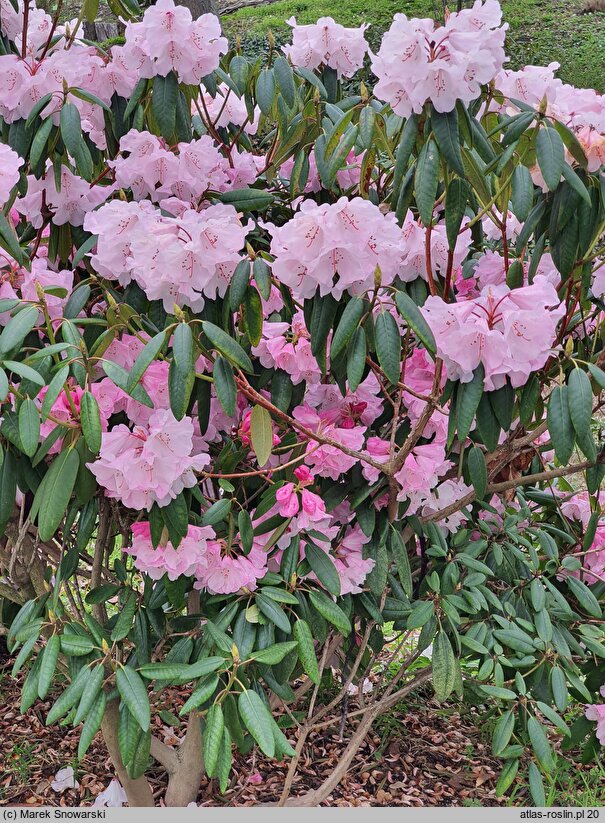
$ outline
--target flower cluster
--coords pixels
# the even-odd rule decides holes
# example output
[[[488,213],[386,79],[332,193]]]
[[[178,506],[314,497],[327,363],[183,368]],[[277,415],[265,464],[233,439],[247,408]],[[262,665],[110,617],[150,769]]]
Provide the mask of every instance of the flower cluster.
[[[19,169],[24,165],[24,161],[20,158],[18,154],[5,144],[0,144],[0,207],[4,205],[8,200],[12,190],[19,180]]]
[[[532,285],[512,290],[505,285],[486,286],[476,298],[453,304],[445,303],[439,296],[432,296],[427,299],[422,311],[435,336],[439,356],[443,358],[451,380],[470,381],[477,366],[482,363],[485,370],[485,388],[489,391],[500,388],[509,376],[513,387],[524,386],[530,374],[543,366],[552,352],[555,341],[557,324],[566,311],[560,302],[555,289],[544,277],[536,277]]]
[[[384,285],[390,284],[399,273],[405,248],[402,236],[393,213],[384,214],[367,199],[342,197],[334,204],[319,205],[310,200],[304,200],[294,218],[280,227],[272,226],[271,254],[275,257],[273,271],[278,280],[288,286],[299,299],[311,298],[319,287],[320,295],[331,294],[338,299],[344,292],[363,293],[372,288],[377,280]]]
[[[149,522],[137,522],[132,525],[132,543],[125,550],[135,558],[134,564],[137,569],[153,579],[158,580],[166,574],[170,580],[175,580],[182,575],[191,576],[199,564],[203,562],[208,541],[215,537],[214,530],[210,527],[189,526],[187,534],[175,550],[170,541],[162,542],[155,548],[153,547]]]
[[[396,14],[390,28],[384,36],[379,51],[372,59],[372,70],[378,79],[374,92],[378,99],[388,102],[396,114],[407,118],[413,112],[420,113],[425,103],[429,100],[438,112],[448,112],[455,108],[457,99],[467,103],[478,97],[481,85],[490,82],[500,70],[506,59],[503,46],[507,24],[501,25],[502,12],[498,0],[488,0],[484,4],[477,0],[472,8],[450,14],[444,26],[436,26],[432,19],[410,19],[404,14]]]
[[[164,507],[185,488],[189,488],[196,484],[195,471],[200,471],[211,462],[207,453],[193,454],[193,439],[194,429],[192,421],[186,417],[177,422],[170,410],[158,409],[152,413],[147,426],[137,426],[132,430],[122,423],[103,434],[100,456],[88,466],[108,497],[120,500],[125,506],[139,510],[149,510],[154,503]]]
[[[188,208],[178,217],[172,217],[153,207],[146,201],[135,203],[112,201],[88,216],[84,222],[85,229],[98,235],[97,251],[93,256],[94,264],[103,275],[125,284],[134,279],[151,300],[162,300],[167,311],[172,312],[175,305],[189,306],[196,312],[204,306],[204,298],[224,295],[245,243],[246,230],[232,206],[217,204],[199,212]]]
[[[166,148],[163,140],[152,134],[131,129],[120,141],[120,156],[108,164],[115,170],[115,179],[121,188],[130,188],[136,201],[149,197],[157,203],[173,196],[186,204],[201,197],[210,188],[221,191],[228,187],[229,182],[226,170],[228,163],[218,150],[210,137],[205,135],[189,143],[179,143],[178,154]]]
[[[190,10],[183,6],[175,5],[173,0],[158,0],[155,4],[149,7],[140,22],[129,22],[126,27],[124,53],[125,59],[135,66],[140,77],[166,76],[173,70],[181,83],[198,85],[203,77],[210,74],[218,67],[221,55],[227,51],[228,43],[221,33],[219,18],[212,14],[204,14],[193,21]]]
[[[368,26],[364,24],[357,28],[347,28],[337,23],[330,17],[319,18],[316,23],[308,25],[298,25],[294,16],[286,22],[293,28],[293,43],[282,48],[294,65],[313,70],[325,65],[334,70],[338,77],[350,77],[363,66],[364,58],[368,50],[368,45],[364,37],[364,33]]]

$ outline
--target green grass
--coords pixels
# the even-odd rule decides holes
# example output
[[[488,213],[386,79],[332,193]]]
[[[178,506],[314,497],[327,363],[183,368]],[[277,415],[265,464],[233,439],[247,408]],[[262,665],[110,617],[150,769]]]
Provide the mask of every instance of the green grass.
[[[505,18],[509,24],[507,51],[511,58],[510,66],[515,69],[527,64],[545,65],[555,60],[561,64],[559,75],[563,80],[579,87],[592,87],[605,92],[605,12],[581,13],[586,0],[502,0]],[[272,30],[280,44],[288,41],[290,29],[284,21],[294,15],[299,23],[311,23],[321,16],[330,16],[346,26],[357,26],[364,22],[372,24],[366,35],[373,49],[378,46],[382,33],[390,24],[394,13],[403,12],[410,16],[432,17],[443,6],[438,0],[321,0],[279,0],[273,3],[242,9],[223,18],[224,29],[231,38],[240,36],[245,52],[252,53],[264,47],[268,30]]]
[[[589,768],[579,766],[572,761],[568,763],[559,757],[558,766],[549,785],[546,785],[546,807],[599,807],[605,805],[605,765],[602,761]],[[507,798],[507,805],[515,807],[521,805],[525,802],[524,798],[529,798],[529,790],[523,779],[518,777],[515,782],[514,786]]]

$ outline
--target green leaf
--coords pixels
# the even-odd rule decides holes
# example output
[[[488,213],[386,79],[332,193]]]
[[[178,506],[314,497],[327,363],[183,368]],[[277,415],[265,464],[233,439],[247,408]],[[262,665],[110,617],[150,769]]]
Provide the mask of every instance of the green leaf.
[[[207,775],[212,777],[215,772],[219,753],[219,749],[223,738],[224,724],[224,716],[220,704],[214,704],[208,711],[204,731],[203,740],[204,765]]]
[[[262,406],[255,405],[252,410],[250,422],[250,435],[252,448],[256,454],[258,465],[262,468],[268,461],[273,449],[273,432],[271,418],[269,412]]]
[[[533,716],[528,719],[527,726],[528,733],[532,747],[538,761],[542,767],[547,773],[554,771],[556,763],[554,753],[545,733],[543,725]]]
[[[125,602],[121,607],[117,620],[111,632],[111,640],[116,643],[126,638],[132,627],[135,613],[137,608],[138,600],[136,591],[130,591]]]
[[[252,521],[250,515],[247,510],[241,509],[238,515],[238,527],[242,548],[245,555],[248,555],[252,548],[254,538]]]
[[[0,357],[4,358],[9,352],[21,346],[25,338],[36,325],[39,317],[39,311],[37,307],[33,306],[27,306],[12,317],[9,321],[0,335]]]
[[[41,700],[45,698],[51,685],[54,675],[61,647],[61,640],[59,636],[54,633],[49,639],[41,655],[41,661],[38,680],[38,696]]]
[[[540,807],[546,807],[546,799],[544,786],[541,774],[538,768],[533,761],[529,763],[528,772],[528,779],[531,796],[535,806]]]
[[[503,769],[496,785],[495,792],[497,798],[502,797],[510,787],[514,781],[519,767],[519,759],[512,759],[507,761]]]
[[[390,312],[382,311],[375,320],[375,339],[376,351],[379,363],[388,380],[393,384],[397,384],[400,378],[401,362],[401,337],[397,323]]]
[[[333,561],[329,555],[321,548],[308,540],[305,545],[305,556],[317,578],[321,585],[325,587],[330,593],[336,596],[341,594],[340,579]]]
[[[78,152],[83,139],[83,134],[80,115],[79,111],[75,105],[71,103],[64,103],[60,112],[60,127],[61,137],[70,155],[74,158]]]
[[[405,594],[408,598],[412,596],[413,584],[409,559],[406,547],[401,535],[397,529],[391,525],[389,535],[389,544],[394,557],[400,582]]]
[[[407,629],[414,629],[421,628],[433,617],[435,609],[434,603],[431,601],[421,601],[413,608],[407,619],[406,624]]]
[[[215,502],[202,516],[202,525],[207,526],[214,525],[223,521],[227,518],[231,509],[232,502],[230,498],[224,498]]]
[[[563,465],[567,464],[572,454],[575,442],[575,435],[570,413],[568,398],[569,394],[567,386],[555,386],[552,390],[549,398],[547,410],[547,419],[548,429],[557,459]]]
[[[330,351],[330,355],[332,359],[336,359],[341,352],[344,351],[355,332],[364,313],[365,309],[364,302],[360,297],[352,296],[346,306],[333,336]]]
[[[35,370],[26,364],[19,361],[5,360],[3,364],[5,368],[17,374],[23,378],[41,387],[45,386],[45,382],[42,376]]]
[[[276,602],[257,591],[255,601],[263,615],[283,631],[290,635],[291,629],[290,623],[286,614],[282,608]]]
[[[36,168],[42,158],[45,148],[54,125],[52,117],[44,119],[37,131],[33,139],[30,151],[30,164],[32,168]]]
[[[319,684],[320,680],[319,668],[316,656],[312,632],[307,622],[302,619],[295,621],[293,632],[295,638],[298,644],[298,655],[304,670],[314,684]]]
[[[449,639],[445,631],[440,630],[437,635],[433,644],[432,663],[432,680],[436,698],[441,702],[445,701],[453,691],[456,681],[458,665]]]
[[[273,68],[278,86],[285,101],[290,108],[294,105],[296,92],[296,87],[294,81],[292,68],[285,57],[281,56],[273,62]]]
[[[344,636],[348,636],[351,631],[351,624],[349,619],[338,605],[325,593],[321,591],[310,591],[309,596],[312,604],[322,617],[330,623]]]
[[[269,300],[271,289],[271,269],[265,260],[261,257],[256,257],[253,263],[253,276],[257,288],[264,300]]]
[[[126,386],[128,393],[132,392],[140,381],[150,364],[154,361],[164,345],[166,338],[166,334],[163,330],[148,341],[136,359],[129,373]]]
[[[65,382],[69,375],[69,365],[63,365],[56,373],[52,379],[48,387],[43,400],[41,408],[41,412],[42,420],[46,420],[51,409],[60,394],[63,390]]]
[[[275,74],[272,69],[263,69],[259,74],[256,82],[255,93],[257,103],[261,111],[264,115],[269,116],[272,108],[276,90]]]
[[[554,191],[557,187],[559,183],[563,172],[565,148],[562,140],[557,131],[553,127],[546,126],[539,129],[536,139],[536,153],[538,164],[545,182],[550,191]]]
[[[355,392],[362,381],[366,365],[367,347],[366,335],[363,327],[358,327],[355,331],[348,349],[347,360],[347,378],[351,392]]]
[[[46,726],[50,725],[68,712],[80,699],[86,686],[90,680],[91,673],[89,668],[84,665],[79,671],[74,680],[58,698],[51,708],[47,716],[46,722]]]
[[[415,175],[415,190],[416,202],[422,223],[426,226],[431,225],[438,185],[440,160],[438,148],[433,140],[429,139],[422,148],[417,163]]]
[[[106,706],[106,697],[104,691],[100,690],[87,716],[81,731],[78,746],[78,759],[82,760],[97,733],[101,726],[104,717]]]
[[[209,699],[214,693],[219,682],[219,677],[215,674],[211,674],[204,678],[179,711],[179,717],[197,708]]]
[[[143,681],[137,672],[132,668],[128,666],[121,666],[116,673],[116,685],[121,698],[144,732],[150,727],[150,709],[148,696],[146,687]]]
[[[450,250],[454,250],[455,248],[468,200],[470,191],[467,182],[458,178],[454,178],[450,182],[447,188],[445,203],[445,214],[446,232],[448,240],[448,246]]]
[[[176,121],[176,114],[178,95],[178,80],[174,71],[172,71],[164,77],[155,76],[153,83],[152,103],[153,113],[158,124],[162,135],[166,140],[170,140],[175,133]]]
[[[524,165],[517,165],[513,171],[512,184],[512,193],[511,204],[513,213],[519,221],[524,222],[527,218],[532,208],[534,195],[534,185],[529,170]]]
[[[90,670],[90,675],[87,680],[86,687],[79,702],[77,711],[72,724],[76,726],[86,718],[93,704],[102,688],[105,675],[104,666],[101,663]]]
[[[274,644],[261,650],[255,651],[250,655],[250,659],[254,660],[255,662],[270,665],[276,665],[282,661],[293,649],[298,647],[298,641],[288,641]]]
[[[82,657],[92,652],[94,648],[94,643],[90,637],[78,634],[63,634],[60,639],[61,649],[65,655],[73,657]]]
[[[474,488],[477,499],[482,501],[486,492],[488,480],[487,468],[484,454],[480,447],[474,445],[467,453],[467,463],[470,480]]]
[[[263,309],[260,295],[256,288],[250,286],[246,289],[241,313],[244,330],[252,346],[257,346],[261,340],[263,321]]]
[[[235,414],[235,407],[237,392],[232,366],[223,356],[218,356],[215,361],[213,371],[214,385],[218,399],[226,414],[232,418]]]
[[[408,167],[410,156],[416,141],[418,129],[418,116],[412,113],[405,123],[396,152],[394,170],[391,199],[391,204],[396,204],[400,194],[401,186],[405,176]]]
[[[440,151],[449,167],[461,177],[465,177],[465,171],[462,159],[460,147],[460,137],[458,123],[458,115],[456,109],[451,110],[453,111],[443,113],[433,110],[431,117],[431,125]]]
[[[603,614],[599,603],[595,596],[588,587],[583,582],[569,575],[566,579],[567,584],[582,609],[595,618],[600,618]]]
[[[38,512],[37,518],[40,541],[45,542],[50,540],[59,526],[63,518],[73,491],[80,464],[80,459],[78,453],[75,449],[69,448],[58,455],[53,461],[43,481],[38,488],[34,503]]]
[[[589,461],[596,461],[597,455],[596,445],[592,436],[591,428],[593,395],[590,380],[586,373],[578,368],[574,368],[569,375],[567,383],[568,391],[567,395],[568,401],[569,414],[578,445]]]
[[[263,211],[273,204],[275,198],[273,194],[259,189],[247,188],[243,189],[233,189],[216,196],[216,200],[224,204],[233,205],[237,211]]]
[[[492,737],[492,752],[495,757],[499,757],[509,744],[514,729],[515,721],[513,710],[508,710],[502,714],[495,725]]]
[[[263,753],[269,757],[273,757],[275,753],[275,742],[273,732],[271,714],[258,694],[251,690],[245,690],[239,695],[238,704],[239,714],[246,727],[259,746]]]
[[[86,391],[82,395],[80,402],[80,416],[84,438],[88,447],[93,454],[99,454],[101,447],[101,439],[102,437],[100,412],[97,400],[90,391]]]
[[[219,327],[207,321],[202,321],[202,328],[204,333],[214,348],[228,360],[243,371],[251,373],[254,371],[250,358],[238,343]]]
[[[477,411],[484,389],[484,368],[482,363],[475,370],[471,381],[467,383],[459,383],[458,386],[456,402],[456,413],[458,438],[461,443],[465,440],[469,433]]]
[[[19,409],[19,436],[24,453],[30,457],[36,452],[40,437],[40,421],[38,408],[33,400],[28,397],[23,400]]]
[[[408,325],[415,333],[428,351],[434,355],[436,351],[436,344],[434,336],[430,328],[415,302],[405,292],[397,292],[395,297],[396,301],[397,309]]]

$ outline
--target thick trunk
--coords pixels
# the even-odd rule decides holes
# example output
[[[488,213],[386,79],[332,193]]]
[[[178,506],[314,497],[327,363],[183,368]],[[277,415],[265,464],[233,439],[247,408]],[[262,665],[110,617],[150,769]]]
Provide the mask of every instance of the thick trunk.
[[[121,758],[117,736],[118,722],[118,700],[113,700],[108,703],[101,728],[104,740],[117,776],[127,795],[129,807],[151,807],[155,805],[151,787],[144,776],[133,780],[129,777]]]
[[[177,4],[187,7],[191,12],[194,19],[195,19],[206,13],[212,13],[218,16],[218,6],[216,0],[176,0]]]
[[[185,738],[177,753],[178,762],[174,771],[169,772],[169,780],[165,798],[166,806],[173,807],[183,807],[196,800],[204,771],[201,726],[199,717],[193,712],[190,717]]]

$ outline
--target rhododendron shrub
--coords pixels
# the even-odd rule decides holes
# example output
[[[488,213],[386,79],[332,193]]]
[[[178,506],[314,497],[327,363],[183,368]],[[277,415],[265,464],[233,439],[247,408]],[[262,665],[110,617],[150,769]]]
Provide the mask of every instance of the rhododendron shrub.
[[[397,15],[375,55],[368,54],[363,27],[349,31],[329,18],[293,28],[292,45],[253,63],[228,46],[213,15],[193,20],[187,10],[164,0],[128,21],[124,44],[105,51],[80,39],[78,21],[61,26],[42,11],[0,0],[0,442],[0,589],[15,673],[23,678],[22,712],[47,698],[46,720],[80,728],[80,759],[100,729],[131,806],[154,804],[146,771],[154,761],[166,770],[166,805],[187,805],[203,791],[233,792],[233,751],[291,759],[279,802],[311,806],[325,801],[341,780],[376,718],[418,687],[432,688],[437,698],[491,705],[494,755],[504,762],[496,793],[505,794],[521,767],[540,806],[554,770],[556,734],[589,758],[603,739],[605,528],[600,491],[605,465],[598,426],[604,383],[605,104],[598,93],[570,88],[556,78],[556,65],[508,71],[501,8],[490,0],[436,22]],[[311,736],[337,712],[347,745],[329,777],[307,795],[290,796]],[[167,708],[184,724],[179,748],[162,742]],[[365,62],[378,79],[373,90],[355,78]]]

